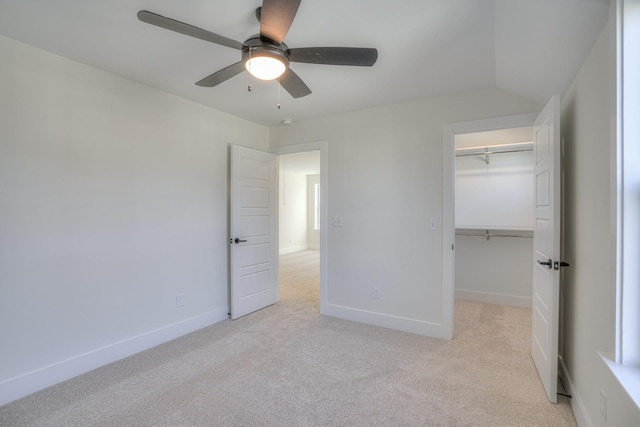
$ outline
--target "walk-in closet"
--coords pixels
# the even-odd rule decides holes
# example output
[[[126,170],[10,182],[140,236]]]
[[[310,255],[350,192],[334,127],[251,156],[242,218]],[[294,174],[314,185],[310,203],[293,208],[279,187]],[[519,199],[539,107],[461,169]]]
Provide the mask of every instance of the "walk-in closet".
[[[455,286],[457,299],[480,301],[494,304],[524,307],[531,307],[533,255],[533,167],[534,163],[531,126],[513,129],[456,135],[455,146],[455,223],[456,231]]]

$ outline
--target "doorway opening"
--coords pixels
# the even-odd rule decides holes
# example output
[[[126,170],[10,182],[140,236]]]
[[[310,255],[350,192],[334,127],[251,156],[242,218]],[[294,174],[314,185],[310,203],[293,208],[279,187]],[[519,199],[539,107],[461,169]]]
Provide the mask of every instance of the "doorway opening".
[[[531,294],[524,294],[527,283],[514,290],[508,283],[515,270],[530,281],[531,271],[523,267],[522,254],[531,252],[533,226],[530,217],[524,213],[533,201],[533,181],[524,192],[529,195],[524,203],[515,203],[504,192],[514,195],[522,202],[524,197],[512,185],[517,182],[522,186],[531,170],[524,168],[533,138],[533,124],[536,119],[536,113],[444,125],[443,131],[443,309],[443,324],[450,339],[454,337],[455,301],[474,301],[494,304],[524,306],[530,305]],[[519,245],[517,265],[507,265],[514,256],[508,247]],[[520,165],[510,165],[509,160],[513,161],[515,156]],[[491,246],[494,253],[486,252],[486,246]],[[487,275],[478,281],[478,272]],[[531,266],[531,256],[526,263]],[[497,276],[500,280],[492,282]]]
[[[463,339],[477,340],[477,345],[498,358],[530,353],[531,339],[531,304],[533,287],[534,171],[533,126],[457,134],[454,141],[455,163],[454,183],[455,205],[455,264],[454,277],[455,301],[454,305],[455,321],[464,332]]]
[[[532,265],[533,251],[533,201],[534,177],[533,132],[532,126],[467,133],[455,135],[455,181],[454,185],[455,201],[455,300],[473,301],[503,306],[531,308],[533,273]]]
[[[554,94],[540,113],[450,124],[443,126],[443,319],[443,328],[451,339],[454,334],[454,313],[456,270],[456,211],[455,206],[456,136],[465,134],[529,126],[533,125],[532,139],[534,160],[533,219],[532,295],[531,300],[531,355],[550,402],[557,403],[559,320],[560,267],[569,265],[561,261],[561,151],[560,128],[560,97]],[[504,268],[503,263],[497,268]]]
[[[320,150],[308,151],[279,155],[279,294],[281,302],[310,305],[318,313],[320,308],[320,235],[322,224],[322,195]]]
[[[318,232],[319,242],[318,259],[319,279],[319,297],[320,313],[325,315],[328,306],[327,275],[327,255],[328,249],[327,226],[327,204],[328,184],[327,161],[328,145],[328,141],[316,141],[272,148],[270,152],[279,156],[284,156],[297,153],[314,152],[318,152],[320,157],[319,170],[319,214],[319,228]]]

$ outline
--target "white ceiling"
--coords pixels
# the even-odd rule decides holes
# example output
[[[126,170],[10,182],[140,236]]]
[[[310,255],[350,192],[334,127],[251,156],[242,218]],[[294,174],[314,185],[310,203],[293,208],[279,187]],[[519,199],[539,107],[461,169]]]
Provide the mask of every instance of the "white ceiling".
[[[259,31],[253,12],[262,2],[255,0],[0,0],[0,34],[86,64],[267,126],[278,125],[285,116],[295,121],[433,96],[492,87],[502,88],[543,105],[552,94],[565,92],[608,18],[608,0],[303,0],[295,20],[285,40],[289,47],[332,46],[376,47],[379,53],[378,62],[372,67],[345,67],[293,63],[292,68],[314,92],[305,98],[293,99],[285,90],[280,91],[282,109],[277,109],[278,90],[275,82],[253,82],[254,91],[247,93],[248,76],[243,73],[214,88],[197,87],[194,83],[215,71],[240,60],[241,52],[139,22],[135,13],[144,9],[241,41]]]

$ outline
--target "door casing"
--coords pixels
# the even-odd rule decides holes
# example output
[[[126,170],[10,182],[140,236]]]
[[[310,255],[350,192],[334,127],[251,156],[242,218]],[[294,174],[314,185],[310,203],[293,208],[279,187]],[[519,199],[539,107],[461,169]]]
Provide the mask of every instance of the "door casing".
[[[443,184],[442,235],[442,319],[441,326],[443,331],[442,336],[448,339],[453,339],[454,333],[455,272],[455,140],[455,135],[461,134],[508,129],[528,126],[532,126],[539,113],[525,114],[453,123],[443,125]]]

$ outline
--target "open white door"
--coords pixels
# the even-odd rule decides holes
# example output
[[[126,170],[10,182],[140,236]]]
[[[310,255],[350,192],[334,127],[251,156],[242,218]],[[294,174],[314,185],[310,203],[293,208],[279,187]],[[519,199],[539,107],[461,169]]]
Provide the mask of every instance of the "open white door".
[[[278,168],[276,155],[232,144],[230,164],[230,280],[230,318],[235,319],[275,303],[278,298],[278,246],[277,235],[278,209],[277,202]]]
[[[532,317],[532,356],[549,399],[553,403],[557,403],[557,395],[559,312],[561,198],[560,190],[561,186],[560,113],[559,95],[554,95],[538,117],[534,124],[535,181],[534,202],[535,215],[534,234]]]

